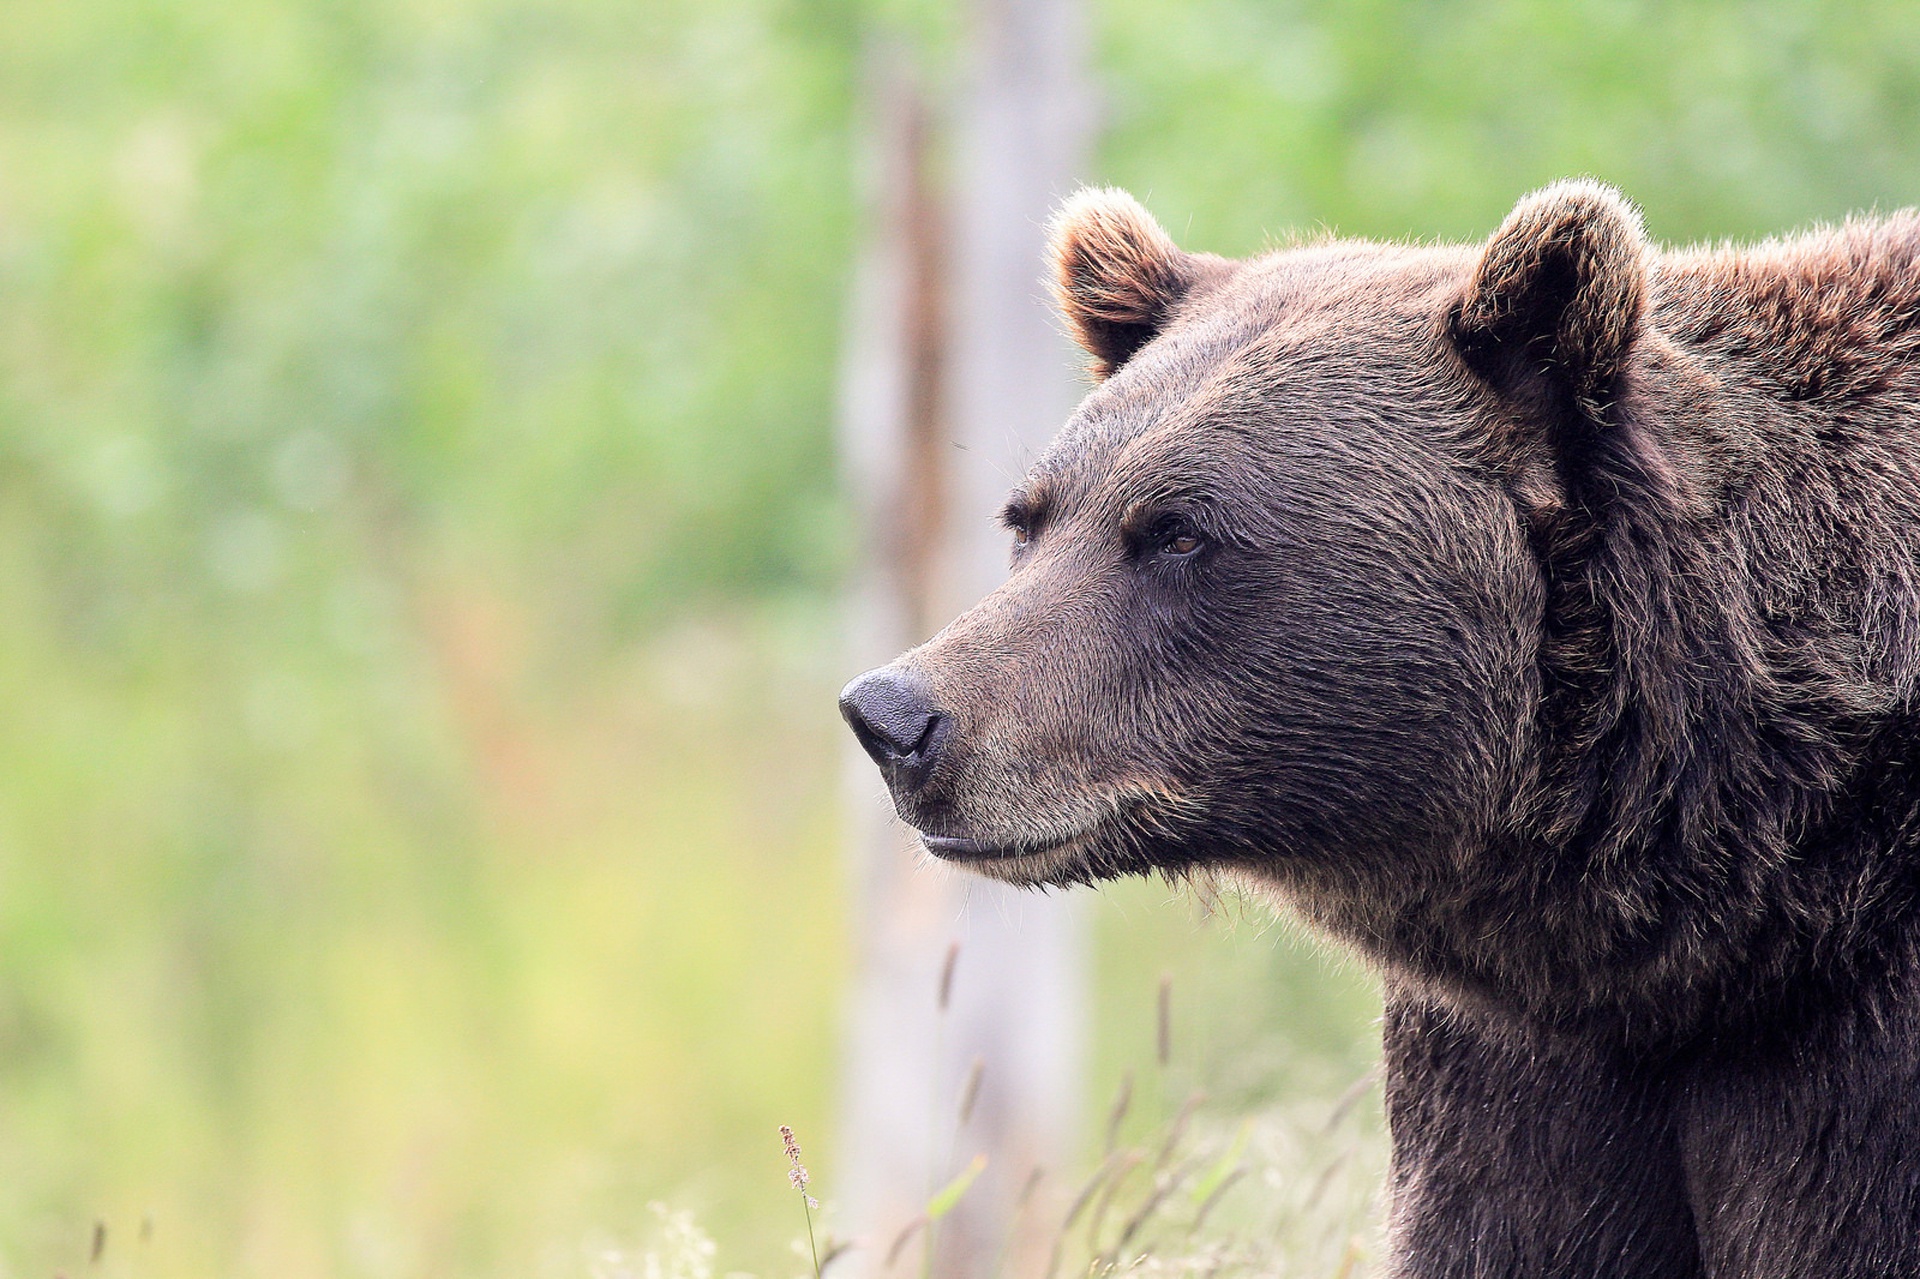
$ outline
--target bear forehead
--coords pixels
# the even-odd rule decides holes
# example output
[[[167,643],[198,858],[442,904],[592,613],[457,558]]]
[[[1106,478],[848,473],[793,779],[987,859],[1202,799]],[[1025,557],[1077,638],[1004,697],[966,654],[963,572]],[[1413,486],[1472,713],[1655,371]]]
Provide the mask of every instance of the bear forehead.
[[[1098,487],[1153,488],[1156,480],[1203,483],[1209,472],[1237,476],[1290,435],[1298,446],[1301,430],[1368,416],[1388,396],[1419,393],[1422,381],[1451,382],[1457,371],[1434,367],[1442,316],[1472,267],[1465,249],[1338,241],[1271,253],[1243,262],[1184,301],[1162,333],[1086,397],[1032,469],[1024,487],[1030,497],[1060,503]],[[1345,442],[1332,437],[1321,442],[1337,448]]]

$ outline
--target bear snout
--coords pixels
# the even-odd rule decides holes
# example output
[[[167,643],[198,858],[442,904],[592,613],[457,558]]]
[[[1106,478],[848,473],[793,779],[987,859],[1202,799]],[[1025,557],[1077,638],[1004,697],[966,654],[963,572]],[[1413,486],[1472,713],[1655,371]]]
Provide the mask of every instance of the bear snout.
[[[841,693],[838,708],[864,750],[877,764],[897,797],[919,789],[933,773],[946,738],[947,717],[934,707],[930,689],[918,676],[885,666],[854,678]]]

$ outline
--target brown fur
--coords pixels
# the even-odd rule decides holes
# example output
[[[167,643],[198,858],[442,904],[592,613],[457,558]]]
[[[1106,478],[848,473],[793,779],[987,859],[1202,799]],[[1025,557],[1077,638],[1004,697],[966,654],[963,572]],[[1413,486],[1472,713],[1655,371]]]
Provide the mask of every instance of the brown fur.
[[[1084,193],[1055,224],[1061,307],[1103,379],[1007,506],[1019,542],[1008,584],[899,663],[850,687],[845,706],[934,852],[1023,883],[1221,867],[1262,883],[1386,973],[1388,1105],[1395,1140],[1390,1273],[1399,1276],[1859,1276],[1920,1273],[1920,570],[1920,222],[1909,212],[1742,249],[1662,251],[1647,243],[1631,205],[1597,183],[1567,183],[1524,199],[1484,246],[1418,247],[1330,241],[1238,263],[1182,254],[1128,197]]]

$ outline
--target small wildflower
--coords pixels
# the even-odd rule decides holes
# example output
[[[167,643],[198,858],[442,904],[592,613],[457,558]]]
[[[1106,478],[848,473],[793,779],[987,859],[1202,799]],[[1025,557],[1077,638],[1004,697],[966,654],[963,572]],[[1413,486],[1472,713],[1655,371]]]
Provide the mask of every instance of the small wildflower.
[[[784,1149],[791,1166],[788,1174],[790,1183],[795,1189],[805,1194],[810,1180],[809,1174],[801,1159],[801,1149],[790,1127],[782,1124],[779,1130],[783,1139]]]
[[[810,1177],[801,1159],[801,1149],[791,1127],[785,1124],[778,1126],[785,1152],[790,1164],[788,1175],[790,1184],[800,1194],[807,1219],[809,1246],[813,1259],[816,1279],[820,1271],[817,1246],[814,1241],[811,1213],[819,1208],[819,1202],[808,1193]]]

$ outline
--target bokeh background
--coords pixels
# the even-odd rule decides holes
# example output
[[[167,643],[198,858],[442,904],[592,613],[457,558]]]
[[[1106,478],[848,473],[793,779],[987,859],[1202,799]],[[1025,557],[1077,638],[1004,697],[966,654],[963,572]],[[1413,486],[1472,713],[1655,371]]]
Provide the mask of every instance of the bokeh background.
[[[879,33],[911,45],[937,85],[966,34],[963,9],[898,0],[8,0],[0,16],[0,1275],[517,1276],[603,1273],[604,1242],[643,1236],[654,1200],[691,1210],[718,1242],[717,1271],[792,1274],[797,1220],[773,1126],[795,1125],[830,1196],[834,1092],[850,953],[836,688],[849,673],[840,614],[857,535],[834,455],[835,379],[861,217],[855,172],[864,51]],[[1388,237],[1483,237],[1522,191],[1569,173],[1596,173],[1637,197],[1659,239],[1745,238],[1920,197],[1920,24],[1910,3],[1657,3],[1652,0],[1088,0],[1101,107],[1092,177],[1133,188],[1187,247],[1244,255],[1297,227]],[[1201,1081],[1230,1110],[1300,1089],[1336,1093],[1370,1062],[1377,1002],[1366,976],[1249,909],[1207,913],[1167,886],[1129,885],[1087,900],[1095,948],[1090,1114],[1129,1064],[1153,1064],[1157,985],[1172,973],[1177,1032],[1160,1099]]]

